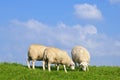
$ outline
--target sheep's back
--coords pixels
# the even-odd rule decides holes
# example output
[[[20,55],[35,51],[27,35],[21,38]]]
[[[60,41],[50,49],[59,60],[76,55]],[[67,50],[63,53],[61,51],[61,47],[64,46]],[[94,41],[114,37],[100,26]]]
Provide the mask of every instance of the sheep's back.
[[[89,62],[90,58],[89,52],[83,47],[79,46],[77,46],[73,48],[71,53],[73,58],[77,61],[81,61],[79,62],[85,61]]]
[[[46,48],[45,53],[46,54],[48,59],[50,59],[54,62],[55,60],[55,63],[61,63],[61,61],[65,61],[63,60],[68,59],[68,56],[66,52],[57,48],[49,47],[50,48]]]
[[[40,45],[34,44],[30,46],[28,52],[28,56],[32,58],[32,59],[41,60],[43,57],[44,49],[45,51],[46,47],[42,45]]]

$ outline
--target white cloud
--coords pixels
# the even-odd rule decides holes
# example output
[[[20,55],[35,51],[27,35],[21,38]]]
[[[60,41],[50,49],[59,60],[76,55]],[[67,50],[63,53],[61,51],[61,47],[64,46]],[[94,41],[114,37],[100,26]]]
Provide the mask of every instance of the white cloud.
[[[89,34],[93,35],[91,34],[96,34],[97,32],[97,30],[95,26],[93,25],[87,25],[86,27],[85,25],[84,31],[85,33]]]
[[[78,24],[77,25],[69,26],[63,23],[60,23],[56,25],[56,27],[54,26],[50,27],[52,26],[48,26],[45,24],[36,20],[35,20],[31,19],[33,20],[29,20],[26,22],[22,22],[18,20],[13,20],[12,23],[13,26],[18,26],[18,29],[15,31],[19,30],[19,32],[22,28],[23,33],[21,34],[25,34],[16,38],[18,38],[22,37],[22,38],[24,37],[26,39],[31,39],[27,41],[29,41],[33,40],[35,43],[35,41],[38,42],[39,40],[39,43],[46,43],[48,45],[58,45],[66,47],[66,48],[69,47],[69,48],[77,44],[81,44],[81,42],[83,42],[82,44],[86,42],[83,40],[86,40],[88,36],[89,37],[90,37],[97,34],[97,30],[95,26],[93,25],[88,25],[82,26]],[[18,34],[20,33],[16,34],[16,36],[20,35]]]
[[[16,24],[16,22],[11,23],[13,24],[13,25],[22,27],[26,30],[23,32],[24,36],[18,36],[20,37],[18,38],[23,37],[27,40],[30,41],[32,40],[33,44],[35,42],[42,44],[42,43],[46,45],[54,46],[58,45],[57,46],[62,48],[65,49],[69,50],[70,49],[74,46],[77,45],[82,45],[88,48],[93,53],[91,54],[100,55],[107,55],[109,51],[110,56],[111,55],[115,54],[118,55],[119,53],[117,51],[119,51],[119,49],[117,50],[116,51],[116,53],[113,53],[112,49],[110,49],[111,47],[110,46],[114,47],[118,47],[119,46],[119,42],[117,40],[116,42],[112,39],[108,37],[104,34],[98,33],[97,28],[93,25],[87,25],[83,26],[79,24],[71,26],[67,25],[64,23],[60,23],[55,26],[53,26],[47,25],[42,22],[35,20],[31,19],[33,20],[29,20],[26,22],[22,22],[18,20],[17,19],[17,23],[19,23],[20,24]],[[20,35],[19,32],[16,36]],[[32,25],[32,29],[31,27]],[[19,28],[18,30],[20,30]]]
[[[21,22],[16,19],[14,20],[12,20],[11,23],[18,26],[23,26],[29,28],[29,29],[42,30],[42,29],[47,27],[47,25],[40,22],[36,20],[32,19],[28,20],[30,21],[25,22]]]
[[[74,5],[75,11],[75,15],[79,17],[79,18],[88,19],[102,19],[102,14],[100,10],[98,9],[96,5],[93,5],[85,3],[86,4],[78,4]]]

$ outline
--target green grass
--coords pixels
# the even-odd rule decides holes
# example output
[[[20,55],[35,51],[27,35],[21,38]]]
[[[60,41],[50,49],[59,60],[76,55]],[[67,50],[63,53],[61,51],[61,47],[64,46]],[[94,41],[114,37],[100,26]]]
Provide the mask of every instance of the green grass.
[[[100,66],[98,67],[94,66],[90,66],[89,69],[91,69],[87,72],[79,71],[81,70],[77,69],[73,71],[68,68],[67,71],[68,69],[68,73],[65,73],[62,66],[61,65],[60,71],[56,71],[56,68],[54,67],[52,67],[52,71],[50,72],[47,71],[49,70],[44,71],[43,72],[42,67],[38,67],[34,70],[32,69],[28,69],[27,66],[21,65],[22,64],[12,63],[0,63],[0,80],[120,80],[120,67],[113,66],[115,67],[109,66]]]

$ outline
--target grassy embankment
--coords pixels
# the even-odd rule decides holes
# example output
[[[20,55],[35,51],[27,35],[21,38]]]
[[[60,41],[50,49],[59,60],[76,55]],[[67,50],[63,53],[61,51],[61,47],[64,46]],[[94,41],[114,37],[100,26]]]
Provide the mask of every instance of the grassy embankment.
[[[28,67],[20,64],[14,63],[0,63],[0,80],[120,80],[120,67],[104,66],[95,67],[97,66],[90,66],[89,68],[90,70],[86,72],[81,71],[78,69],[77,69],[73,71],[68,68],[67,71],[68,69],[68,73],[65,73],[62,66],[61,65],[60,71],[56,71],[56,68],[54,67],[52,67],[52,71],[50,72],[47,71],[49,70],[44,71],[43,72],[42,67],[38,67],[34,70],[26,68]]]

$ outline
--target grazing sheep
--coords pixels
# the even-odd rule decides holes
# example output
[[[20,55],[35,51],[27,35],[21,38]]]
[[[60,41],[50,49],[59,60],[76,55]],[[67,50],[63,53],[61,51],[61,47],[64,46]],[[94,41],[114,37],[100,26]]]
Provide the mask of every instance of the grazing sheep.
[[[59,70],[59,66],[60,64],[63,65],[65,72],[67,72],[66,67],[67,66],[68,66],[73,70],[75,66],[73,61],[72,60],[65,51],[61,50],[57,48],[49,47],[50,48],[46,48],[44,52],[43,63],[43,70],[45,70],[45,64],[49,65],[48,66],[48,70],[51,71],[50,65],[52,64],[56,64],[57,68],[57,70]]]
[[[77,62],[78,63],[80,67],[81,67],[83,71],[89,70],[88,65],[90,61],[90,55],[88,51],[83,47],[79,46],[75,46],[72,50],[71,52],[72,58],[75,64],[75,66],[77,66]]]
[[[32,59],[32,68],[35,69],[35,61],[42,61],[43,59],[43,55],[44,51],[46,48],[46,46],[36,44],[32,44],[29,48],[28,52],[28,56],[27,63],[29,69],[30,67],[30,62]]]

